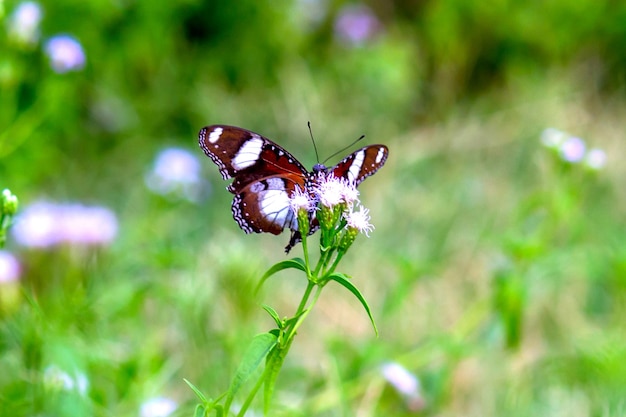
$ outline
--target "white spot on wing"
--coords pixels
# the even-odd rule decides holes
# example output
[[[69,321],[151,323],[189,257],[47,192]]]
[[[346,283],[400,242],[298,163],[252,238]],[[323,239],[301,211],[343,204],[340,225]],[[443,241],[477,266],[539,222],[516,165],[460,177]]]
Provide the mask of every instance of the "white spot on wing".
[[[208,138],[209,142],[213,144],[216,143],[219,139],[223,131],[223,128],[219,127],[215,129],[210,133]]]
[[[285,190],[285,185],[283,179],[279,178],[269,178],[266,180],[267,186],[267,188],[271,190]]]
[[[290,205],[290,201],[287,192],[284,189],[280,190],[267,190],[260,196],[259,201],[260,210],[266,219],[282,228],[288,227],[296,231],[297,227],[297,222]]]
[[[238,151],[232,161],[232,166],[237,170],[242,170],[251,166],[255,164],[258,160],[260,154],[262,150],[263,140],[257,136],[252,138],[243,143],[243,144]]]
[[[377,155],[375,159],[376,164],[379,164],[383,158],[385,153],[384,147],[383,149],[382,146],[379,150]]]
[[[356,153],[348,172],[347,176],[349,181],[356,181],[361,170],[364,161],[365,155],[365,151],[361,150]]]

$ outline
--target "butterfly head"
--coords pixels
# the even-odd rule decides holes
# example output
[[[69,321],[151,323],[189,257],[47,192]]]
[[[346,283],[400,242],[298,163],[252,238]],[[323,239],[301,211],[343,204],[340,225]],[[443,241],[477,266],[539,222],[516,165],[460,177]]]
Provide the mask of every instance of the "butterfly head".
[[[325,165],[318,163],[313,166],[313,173],[322,173],[327,171],[327,167]]]

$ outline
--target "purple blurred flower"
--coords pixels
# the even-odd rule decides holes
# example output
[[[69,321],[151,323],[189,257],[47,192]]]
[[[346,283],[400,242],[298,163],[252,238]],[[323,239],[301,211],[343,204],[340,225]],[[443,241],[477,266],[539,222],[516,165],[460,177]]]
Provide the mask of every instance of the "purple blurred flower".
[[[585,155],[586,151],[586,146],[584,140],[580,138],[576,137],[568,137],[560,146],[559,151],[562,159],[567,162],[573,163],[577,163],[582,161]]]
[[[334,25],[335,34],[338,39],[352,45],[360,45],[373,38],[378,33],[381,28],[381,24],[370,8],[364,5],[346,5],[339,12]]]
[[[0,284],[5,283],[13,282],[18,280],[21,272],[21,268],[19,262],[15,256],[11,253],[7,251],[0,250]]]
[[[606,162],[607,156],[604,150],[596,148],[589,150],[585,158],[585,165],[589,168],[593,170],[600,170],[605,166]]]
[[[178,404],[174,400],[164,397],[156,397],[146,401],[141,405],[140,412],[140,417],[166,417],[170,415],[178,408]]]
[[[8,19],[8,32],[10,37],[14,39],[19,43],[26,45],[33,45],[39,40],[39,25],[42,18],[42,11],[40,6],[37,2],[27,1],[19,4]]]
[[[201,166],[200,162],[196,156],[187,150],[178,148],[168,148],[159,153],[155,161],[151,172],[146,175],[145,181],[149,189],[157,194],[174,196],[183,198],[193,202],[199,201],[206,185],[201,178]]]
[[[59,204],[44,202],[37,202],[26,208],[18,217],[12,230],[16,241],[22,245],[30,247],[39,247],[43,248],[65,243],[81,245],[104,245],[110,243],[116,237],[118,225],[115,214],[107,208],[95,206],[86,206],[79,204]]]
[[[81,45],[74,37],[67,35],[58,35],[49,39],[46,43],[45,50],[50,59],[52,69],[58,73],[63,73],[80,70],[85,66],[86,59],[85,54]]]

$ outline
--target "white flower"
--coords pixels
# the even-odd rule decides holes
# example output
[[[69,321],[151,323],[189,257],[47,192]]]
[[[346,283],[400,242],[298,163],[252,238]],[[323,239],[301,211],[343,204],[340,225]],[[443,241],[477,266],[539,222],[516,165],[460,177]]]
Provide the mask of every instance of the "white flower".
[[[5,283],[16,281],[19,279],[21,270],[19,262],[15,256],[11,253],[7,251],[0,250],[0,284]]]
[[[359,192],[356,187],[355,183],[347,180],[342,181],[343,186],[342,193],[342,197],[344,201],[348,206],[352,206],[355,203],[359,203]]]
[[[306,210],[307,212],[313,210],[315,207],[315,202],[307,192],[297,186],[292,194],[290,198],[290,205],[292,210],[295,215],[298,215],[299,211],[302,209]]]
[[[585,155],[586,150],[586,146],[584,140],[578,137],[570,137],[566,140],[560,145],[559,152],[563,160],[567,162],[573,163],[577,163],[582,161]]]
[[[178,404],[173,400],[169,398],[161,397],[156,397],[150,399],[146,401],[141,405],[140,412],[140,417],[166,417],[170,415],[178,408]]]
[[[45,50],[50,59],[51,66],[56,73],[65,73],[71,71],[76,71],[82,69],[85,65],[86,59],[85,54],[81,45],[76,39],[68,35],[58,35],[49,39],[46,43]]]
[[[39,40],[39,25],[42,18],[42,11],[40,6],[38,3],[31,1],[27,1],[19,4],[8,19],[8,28],[9,36],[18,42],[25,45],[33,45]]]
[[[589,150],[585,158],[585,165],[589,168],[593,170],[599,170],[603,168],[606,164],[607,156],[604,150],[596,148]]]
[[[370,220],[369,211],[367,208],[360,206],[358,211],[355,210],[347,213],[346,215],[346,219],[348,227],[352,227],[360,232],[365,233],[365,235],[369,237],[369,233],[375,228],[369,221]]]
[[[323,206],[331,208],[343,202],[344,202],[344,185],[343,181],[332,174],[326,174],[328,175],[321,174],[319,181],[315,189],[315,192]]]
[[[201,177],[201,163],[195,155],[185,149],[175,148],[169,148],[162,151],[158,154],[153,166],[152,171],[146,175],[145,181],[149,189],[154,192],[161,195],[179,196],[190,201],[195,202],[200,200],[205,185]]]

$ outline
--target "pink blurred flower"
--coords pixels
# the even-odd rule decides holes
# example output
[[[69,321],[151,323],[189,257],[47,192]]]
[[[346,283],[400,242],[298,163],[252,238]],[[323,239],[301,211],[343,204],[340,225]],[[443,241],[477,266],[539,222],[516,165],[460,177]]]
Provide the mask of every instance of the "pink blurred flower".
[[[381,30],[381,24],[370,8],[364,5],[346,5],[339,12],[334,25],[335,34],[338,39],[352,45],[361,45],[374,37]]]
[[[118,224],[115,214],[108,208],[96,206],[87,206],[80,204],[37,202],[26,208],[16,219],[12,232],[17,242],[23,246],[44,248],[60,244],[95,245],[105,245],[111,243],[117,235]]]
[[[20,276],[21,270],[20,264],[16,257],[11,253],[7,251],[0,250],[0,284],[5,283],[13,282],[18,280]]]
[[[582,161],[585,156],[586,150],[586,146],[584,140],[578,137],[570,137],[562,143],[559,150],[562,159],[567,162],[573,163],[577,163]]]

